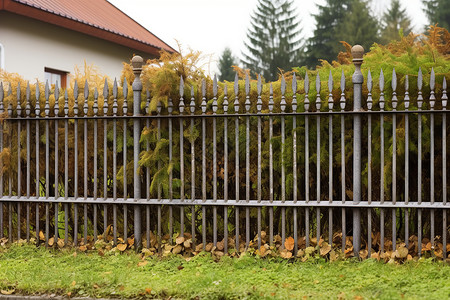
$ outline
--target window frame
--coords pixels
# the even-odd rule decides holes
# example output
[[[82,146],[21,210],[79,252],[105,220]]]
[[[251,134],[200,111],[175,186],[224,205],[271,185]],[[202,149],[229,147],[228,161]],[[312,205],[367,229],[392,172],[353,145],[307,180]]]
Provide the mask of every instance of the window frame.
[[[47,73],[54,74],[62,76],[61,77],[60,87],[64,89],[66,88],[67,84],[67,76],[69,73],[69,72],[56,69],[47,67],[44,67],[44,72]]]

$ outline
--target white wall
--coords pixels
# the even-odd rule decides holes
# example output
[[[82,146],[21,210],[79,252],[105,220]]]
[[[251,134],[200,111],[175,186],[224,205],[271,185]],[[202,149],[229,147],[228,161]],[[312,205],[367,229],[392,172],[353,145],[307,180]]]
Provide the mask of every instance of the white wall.
[[[93,64],[98,67],[101,74],[107,75],[111,78],[120,77],[122,68],[122,61],[128,61],[135,53],[146,58],[147,56],[132,49],[106,41],[39,21],[0,10],[0,43],[3,47],[5,66],[5,70],[9,72],[18,73],[26,79],[44,81],[44,67],[56,69],[73,73],[75,65],[83,69],[84,63]]]

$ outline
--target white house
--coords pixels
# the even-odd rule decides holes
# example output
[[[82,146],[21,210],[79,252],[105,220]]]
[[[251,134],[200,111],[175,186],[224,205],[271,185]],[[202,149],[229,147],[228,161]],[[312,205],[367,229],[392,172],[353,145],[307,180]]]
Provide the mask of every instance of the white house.
[[[176,51],[172,48],[106,0],[0,0],[0,68],[9,72],[18,73],[27,79],[32,80],[37,79],[41,81],[48,79],[53,83],[58,80],[64,88],[68,75],[74,71],[75,66],[82,67],[85,62],[99,67],[100,72],[111,77],[119,77],[122,69],[122,62],[129,61],[133,54],[141,55],[144,59],[158,57],[161,49],[174,53]]]

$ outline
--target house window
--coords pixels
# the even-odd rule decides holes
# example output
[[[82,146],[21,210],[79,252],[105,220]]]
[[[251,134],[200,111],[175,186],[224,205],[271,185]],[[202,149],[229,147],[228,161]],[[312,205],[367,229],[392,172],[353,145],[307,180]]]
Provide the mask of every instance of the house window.
[[[0,42],[0,69],[5,69],[5,59],[4,48],[2,44]]]
[[[57,82],[59,88],[66,88],[67,78],[67,76],[68,72],[54,69],[45,67],[44,72],[45,70],[45,80],[46,82],[47,80],[50,85],[55,85]]]

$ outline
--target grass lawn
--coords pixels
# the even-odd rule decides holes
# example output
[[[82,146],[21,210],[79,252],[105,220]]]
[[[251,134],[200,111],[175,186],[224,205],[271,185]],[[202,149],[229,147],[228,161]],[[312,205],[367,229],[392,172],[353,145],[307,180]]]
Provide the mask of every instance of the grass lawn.
[[[88,253],[76,252],[72,250],[50,250],[32,245],[16,246],[0,249],[0,288],[2,294],[28,294],[55,293],[59,295],[128,298],[144,298],[223,299],[361,299],[450,299],[450,265],[442,262],[434,262],[429,259],[417,262],[408,262],[402,265],[380,263],[371,259],[360,262],[352,260],[327,262],[323,259],[312,259],[306,262],[284,260],[280,258],[272,259],[263,259],[248,255],[244,255],[239,258],[223,257],[216,263],[208,252],[188,259],[174,256],[167,258],[149,257],[144,259],[139,255],[131,253],[110,252],[102,256],[96,252]]]

